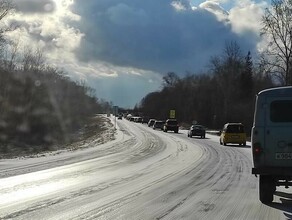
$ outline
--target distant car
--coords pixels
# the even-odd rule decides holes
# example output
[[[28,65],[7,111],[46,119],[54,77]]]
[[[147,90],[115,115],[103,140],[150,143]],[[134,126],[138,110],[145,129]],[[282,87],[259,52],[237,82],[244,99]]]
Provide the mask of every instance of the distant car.
[[[173,132],[178,133],[179,129],[179,127],[178,123],[176,119],[167,119],[163,127],[163,131],[166,132],[170,130],[171,131],[175,131]]]
[[[160,120],[156,120],[153,125],[153,129],[156,130],[154,129],[159,129],[163,130],[163,127],[165,122]]]
[[[140,123],[142,123],[142,117],[136,117],[136,118],[135,122]]]
[[[153,127],[154,122],[155,124],[155,119],[150,119],[148,122],[148,127]]]
[[[122,115],[118,115],[118,119],[121,120],[122,119]]]
[[[133,116],[131,114],[127,114],[126,117],[126,119],[130,121]]]
[[[188,131],[188,137],[196,136],[200,136],[201,138],[205,138],[205,136],[206,130],[204,126],[200,125],[192,125]]]
[[[228,143],[237,144],[241,145],[246,146],[246,134],[244,130],[244,125],[241,123],[226,123],[223,128],[220,135],[220,139],[219,141],[221,145],[227,145]]]
[[[142,124],[147,123],[149,122],[149,118],[144,116],[143,118],[142,116]]]

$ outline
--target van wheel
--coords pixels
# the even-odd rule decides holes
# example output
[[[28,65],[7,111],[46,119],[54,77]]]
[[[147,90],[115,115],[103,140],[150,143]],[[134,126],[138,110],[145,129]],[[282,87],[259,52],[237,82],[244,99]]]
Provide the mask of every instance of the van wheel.
[[[223,141],[223,145],[226,146],[228,144],[224,142]]]
[[[272,178],[268,176],[264,175],[260,175],[259,180],[259,198],[262,203],[271,203],[273,200],[273,195],[276,189],[276,187],[274,183]]]
[[[246,142],[245,143],[244,141],[243,146],[246,146]]]

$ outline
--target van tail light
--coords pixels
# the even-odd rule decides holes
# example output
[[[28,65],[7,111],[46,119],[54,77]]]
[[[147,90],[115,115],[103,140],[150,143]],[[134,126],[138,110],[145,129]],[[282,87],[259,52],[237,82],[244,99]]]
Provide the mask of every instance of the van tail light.
[[[259,143],[254,143],[253,146],[253,154],[257,156],[261,154],[263,152],[261,146],[261,144]]]

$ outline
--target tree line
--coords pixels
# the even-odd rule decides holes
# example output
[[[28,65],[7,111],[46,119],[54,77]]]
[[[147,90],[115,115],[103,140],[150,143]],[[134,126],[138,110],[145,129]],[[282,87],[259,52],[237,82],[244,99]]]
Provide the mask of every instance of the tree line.
[[[254,67],[250,53],[245,56],[241,55],[240,49],[235,42],[230,42],[225,49],[224,56],[213,57],[210,63],[210,67],[208,73],[198,74],[188,74],[183,77],[179,77],[176,73],[170,72],[163,77],[163,86],[161,91],[154,92],[147,95],[142,99],[136,110],[152,118],[157,118],[164,119],[169,117],[169,110],[176,110],[176,117],[179,121],[187,124],[191,124],[195,121],[208,127],[216,129],[221,128],[225,122],[241,122],[250,128],[252,124],[254,103],[255,99],[255,94],[262,89],[274,86],[272,78],[267,74],[263,74],[260,69]]]
[[[111,108],[111,104],[103,100],[96,98],[95,91],[83,82],[75,82],[68,77],[66,72],[47,64],[45,59],[41,50],[26,49],[21,51],[17,43],[6,40],[4,36],[5,31],[2,31],[0,37],[0,144],[0,154],[7,154],[32,153],[51,149],[52,145],[69,143],[77,132],[97,113],[106,112]],[[8,1],[0,1],[0,20],[9,14],[8,11],[13,9]]]

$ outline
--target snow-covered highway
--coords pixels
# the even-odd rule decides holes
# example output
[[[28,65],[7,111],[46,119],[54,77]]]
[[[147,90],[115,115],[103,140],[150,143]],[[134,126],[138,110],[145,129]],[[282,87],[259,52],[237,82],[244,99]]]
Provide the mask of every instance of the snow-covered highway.
[[[263,205],[258,199],[258,179],[251,174],[252,163],[250,146],[243,147],[235,146],[220,146],[218,136],[207,135],[206,139],[194,138],[188,138],[185,131],[181,131],[177,134],[171,132],[165,133],[161,131],[151,129],[145,125],[122,120],[117,120],[118,130],[117,139],[102,145],[79,152],[70,152],[62,156],[33,159],[29,167],[36,167],[30,171],[24,166],[25,173],[21,175],[21,167],[0,167],[0,219],[136,219],[274,219],[292,219],[292,189],[278,188],[272,205]],[[57,166],[51,166],[56,160]],[[75,159],[79,154],[82,159]],[[62,164],[61,160],[70,161]]]

